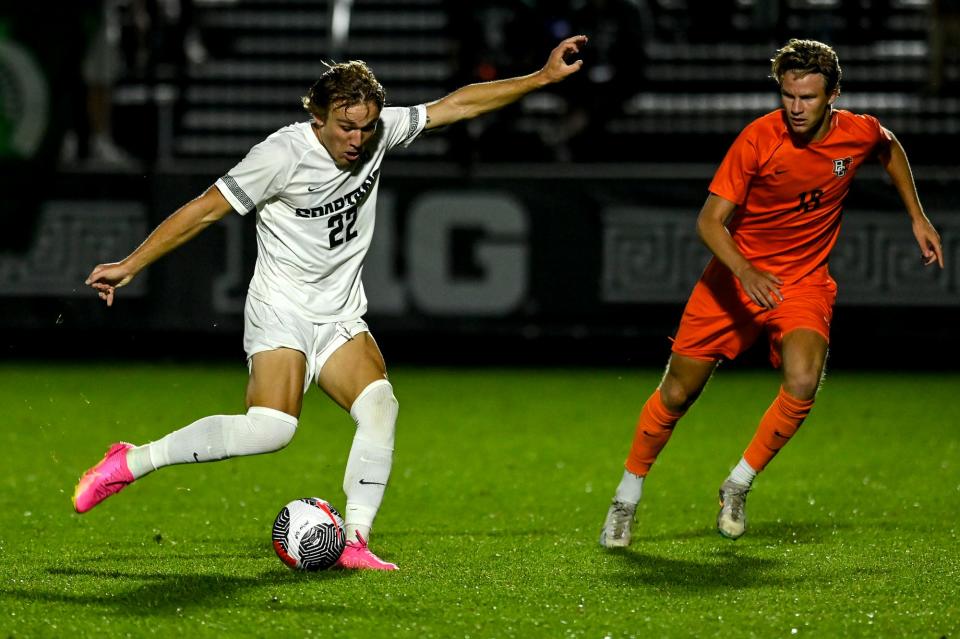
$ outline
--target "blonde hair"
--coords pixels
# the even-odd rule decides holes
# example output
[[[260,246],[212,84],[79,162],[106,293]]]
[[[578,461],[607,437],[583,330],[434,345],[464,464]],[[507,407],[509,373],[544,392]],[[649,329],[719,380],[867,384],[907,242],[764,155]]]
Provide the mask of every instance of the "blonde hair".
[[[325,117],[330,106],[343,106],[347,107],[373,101],[381,110],[385,102],[385,91],[366,63],[360,60],[353,60],[345,63],[330,64],[324,63],[328,68],[312,86],[306,95],[301,98],[303,107],[314,116]]]
[[[780,85],[785,72],[793,71],[802,76],[812,73],[818,73],[824,76],[826,83],[826,92],[828,96],[838,88],[842,75],[837,54],[830,46],[814,40],[796,39],[791,39],[783,48],[779,49],[771,60],[771,77]]]

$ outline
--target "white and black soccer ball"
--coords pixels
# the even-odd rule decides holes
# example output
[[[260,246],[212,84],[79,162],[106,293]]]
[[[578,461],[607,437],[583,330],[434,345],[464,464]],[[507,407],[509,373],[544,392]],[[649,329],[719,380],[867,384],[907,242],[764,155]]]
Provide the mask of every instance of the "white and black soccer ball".
[[[346,540],[343,520],[339,512],[328,502],[320,498],[313,497],[299,499],[289,503],[280,511],[275,520],[272,534],[273,546],[277,555],[286,565],[295,570],[316,571],[328,568],[335,564],[343,552]]]

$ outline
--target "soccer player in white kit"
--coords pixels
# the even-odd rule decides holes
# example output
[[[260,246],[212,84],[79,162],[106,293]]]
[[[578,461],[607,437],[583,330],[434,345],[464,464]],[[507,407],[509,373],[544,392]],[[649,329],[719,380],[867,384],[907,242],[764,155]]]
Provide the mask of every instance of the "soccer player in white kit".
[[[129,283],[140,271],[231,212],[256,214],[258,255],[245,306],[244,342],[250,373],[246,394],[247,414],[207,416],[142,447],[120,442],[112,445],[103,459],[82,476],[73,495],[74,508],[82,514],[149,472],[171,464],[214,461],[236,456],[273,452],[287,446],[296,431],[304,394],[313,381],[353,417],[357,427],[344,475],[346,548],[338,563],[341,568],[392,570],[397,568],[369,551],[367,541],[390,475],[398,407],[380,350],[362,318],[368,306],[361,280],[362,262],[371,243],[381,162],[389,149],[411,143],[423,130],[444,126],[504,107],[536,89],[562,80],[582,67],[582,60],[568,61],[588,41],[584,35],[562,40],[539,71],[521,77],[468,85],[432,103],[410,107],[385,107],[384,90],[364,63],[355,61],[330,66],[302,100],[313,119],[283,127],[254,147],[243,160],[197,198],[185,204],[160,224],[135,251],[119,262],[96,265],[86,281],[110,307],[117,289]]]

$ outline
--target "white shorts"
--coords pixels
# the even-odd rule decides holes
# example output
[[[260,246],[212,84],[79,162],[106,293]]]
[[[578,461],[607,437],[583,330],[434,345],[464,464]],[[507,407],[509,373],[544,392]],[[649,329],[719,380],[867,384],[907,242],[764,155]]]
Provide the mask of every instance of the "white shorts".
[[[306,360],[306,372],[303,393],[307,392],[312,382],[316,380],[324,364],[337,349],[360,333],[369,331],[368,325],[360,318],[324,324],[316,324],[303,319],[288,311],[274,307],[248,295],[246,300],[244,314],[244,347],[248,362],[248,367],[252,365],[252,358],[256,353],[284,348],[294,349],[304,353]]]

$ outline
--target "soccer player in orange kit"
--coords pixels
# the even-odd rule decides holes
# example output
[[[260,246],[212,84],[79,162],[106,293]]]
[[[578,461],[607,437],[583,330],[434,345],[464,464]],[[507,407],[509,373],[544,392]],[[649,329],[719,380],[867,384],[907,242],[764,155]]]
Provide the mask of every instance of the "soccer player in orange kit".
[[[782,107],[750,123],[732,144],[709,186],[709,194],[696,222],[699,236],[714,255],[691,294],[683,314],[664,378],[642,408],[624,471],[599,537],[602,547],[627,546],[644,479],[680,419],[698,397],[721,359],[733,359],[767,331],[772,365],[782,368],[782,385],[742,457],[720,488],[719,533],[735,540],[746,531],[745,500],[754,479],[796,432],[813,406],[827,356],[830,324],[837,288],[828,271],[828,257],[839,233],[843,203],[855,173],[870,156],[877,156],[903,201],[925,264],[944,266],[940,238],[921,207],[905,152],[893,134],[872,117],[832,108],[840,93],[841,69],[834,49],[817,41],[793,39],[772,58],[772,76],[779,84]]]

